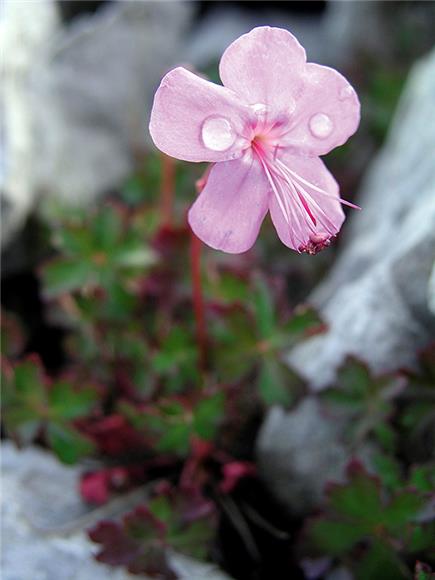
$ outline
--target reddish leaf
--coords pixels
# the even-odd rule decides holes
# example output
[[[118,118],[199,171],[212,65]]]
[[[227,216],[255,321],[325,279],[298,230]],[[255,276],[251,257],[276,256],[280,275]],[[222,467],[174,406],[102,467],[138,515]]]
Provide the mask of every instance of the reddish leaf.
[[[87,473],[82,476],[80,483],[80,493],[84,500],[92,504],[101,505],[107,502],[109,498],[109,475],[107,471]]]
[[[415,567],[415,577],[414,575],[415,580],[434,580],[435,578],[435,573],[433,573],[432,568],[428,565],[422,562],[418,561],[417,560]]]
[[[117,566],[128,565],[139,555],[140,547],[137,542],[127,536],[124,531],[121,525],[114,522],[106,521],[102,521],[96,525],[93,529],[89,531],[89,536],[91,540],[99,544],[102,544],[102,548],[98,553],[96,557],[97,560],[112,566]]]
[[[111,456],[117,456],[122,455],[132,449],[138,450],[146,448],[146,443],[143,438],[127,421],[122,415],[115,414],[98,420],[92,419],[92,422],[84,423],[82,427],[83,431],[95,441],[99,448],[101,453]]]
[[[111,566],[125,566],[131,574],[137,574],[144,573],[153,578],[164,578],[168,580],[175,580],[177,576],[170,567],[166,556],[164,539],[166,530],[165,525],[153,515],[147,507],[140,506],[125,516],[121,524],[108,521],[101,522],[88,532],[91,540],[101,545],[101,549],[96,556],[97,560]]]
[[[241,479],[254,475],[256,471],[254,464],[248,462],[238,461],[235,461],[224,464],[222,468],[223,478],[219,485],[220,490],[224,493],[231,493],[238,484]]]

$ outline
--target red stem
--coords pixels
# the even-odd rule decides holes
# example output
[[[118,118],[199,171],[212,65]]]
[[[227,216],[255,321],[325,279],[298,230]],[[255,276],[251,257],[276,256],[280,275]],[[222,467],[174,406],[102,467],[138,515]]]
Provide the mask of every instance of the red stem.
[[[201,257],[202,243],[198,237],[191,230],[191,247],[190,251],[193,303],[194,314],[196,323],[196,333],[198,349],[198,361],[201,374],[205,371],[206,367],[207,349],[207,338],[205,322],[205,313],[201,273]]]
[[[161,168],[162,172],[161,195],[161,212],[163,225],[169,226],[172,224],[173,214],[173,208],[175,184],[175,163],[174,159],[164,154],[161,154]]]

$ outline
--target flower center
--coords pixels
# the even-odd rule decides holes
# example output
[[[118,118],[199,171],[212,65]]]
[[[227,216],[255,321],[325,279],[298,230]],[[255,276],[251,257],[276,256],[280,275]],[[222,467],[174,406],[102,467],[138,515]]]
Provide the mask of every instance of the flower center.
[[[278,143],[269,133],[256,135],[251,142],[252,151],[261,164],[279,208],[288,227],[288,231],[292,246],[300,252],[314,254],[329,245],[330,239],[336,235],[337,228],[319,197],[332,199],[338,203],[343,203],[358,209],[358,207],[335,196],[305,179],[280,160],[277,155],[279,147]]]

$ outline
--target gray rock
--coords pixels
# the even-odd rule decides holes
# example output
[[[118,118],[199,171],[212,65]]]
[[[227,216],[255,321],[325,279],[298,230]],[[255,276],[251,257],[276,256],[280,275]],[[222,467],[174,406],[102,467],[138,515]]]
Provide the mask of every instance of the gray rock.
[[[429,281],[435,258],[435,125],[432,121],[435,117],[435,52],[433,52],[413,69],[404,92],[385,146],[374,162],[362,186],[358,201],[363,210],[352,216],[346,235],[343,251],[330,274],[314,293],[311,300],[319,308],[330,328],[326,334],[314,337],[292,351],[289,357],[290,364],[309,381],[314,388],[323,388],[334,380],[336,370],[346,356],[352,354],[362,358],[378,373],[415,365],[417,351],[435,339],[435,318],[429,307],[428,293]]]
[[[435,51],[413,70],[398,110],[387,143],[373,164],[362,187],[359,202],[364,210],[354,215],[349,225],[343,251],[330,275],[313,294],[312,300],[330,326],[328,332],[309,339],[290,353],[289,361],[309,382],[314,389],[320,389],[333,382],[337,368],[350,353],[367,361],[377,373],[415,364],[417,351],[435,338],[435,320],[433,311],[435,240],[435,124],[429,121],[435,117]],[[277,408],[270,411],[260,432],[257,444],[257,454],[260,475],[278,499],[294,513],[304,513],[320,504],[325,483],[330,479],[339,480],[350,454],[343,441],[344,420],[328,416],[314,398],[308,398],[288,414]],[[364,448],[360,451],[368,467],[372,449]]]
[[[69,534],[44,534],[33,526],[31,519],[40,512],[41,503],[38,490],[45,489],[41,485],[44,480],[52,497],[52,505],[48,508],[53,516],[54,521],[59,522],[59,515],[63,509],[71,509],[74,515],[79,511],[78,502],[72,499],[77,479],[77,470],[60,466],[52,457],[39,449],[29,448],[21,452],[17,450],[8,442],[2,445],[1,459],[2,463],[1,525],[2,533],[1,559],[2,579],[7,580],[91,580],[101,580],[109,578],[119,580],[129,578],[121,571],[111,571],[94,561],[92,555],[93,547],[82,530]],[[34,492],[33,502],[26,501],[32,497],[27,493],[29,485]],[[42,506],[47,506],[47,497],[44,493]],[[33,479],[36,475],[39,480],[35,487]],[[62,516],[66,519],[70,517],[68,512]]]
[[[143,500],[144,490],[135,491],[127,497],[106,507],[91,511],[80,502],[76,487],[79,469],[62,466],[47,452],[32,446],[20,452],[9,442],[4,442],[1,449],[2,486],[1,503],[1,566],[2,580],[126,580],[133,577],[121,569],[113,569],[98,563],[93,558],[94,546],[88,539],[84,529],[101,519],[118,515]],[[170,561],[182,580],[230,580],[212,565],[197,562],[178,554],[171,554]]]
[[[193,6],[183,2],[113,2],[91,15],[75,20],[67,28],[60,23],[57,4],[54,0],[38,1],[29,3],[7,0],[0,21],[0,46],[4,76],[0,90],[0,133],[5,134],[0,153],[0,184],[3,214],[2,243],[7,243],[26,218],[41,193],[73,204],[88,202],[118,186],[128,175],[138,157],[142,156],[150,143],[147,127],[153,96],[162,76],[171,65],[179,64],[181,39],[189,21]]]
[[[282,408],[274,407],[268,414],[261,428],[256,445],[256,451],[259,474],[278,499],[295,514],[304,514],[320,504],[323,497],[325,484],[329,481],[341,481],[343,477],[343,469],[348,459],[349,452],[340,440],[344,423],[336,418],[326,415],[315,398],[306,398],[293,411],[286,413]]]
[[[6,0],[0,10],[0,51],[2,63],[2,80],[0,89],[0,180],[2,229],[1,236],[2,245],[7,242],[21,225],[34,205],[37,186],[35,175],[38,161],[36,153],[37,145],[34,134],[34,116],[32,110],[32,96],[29,90],[30,78],[36,65],[48,57],[50,42],[58,29],[59,24],[55,1],[36,1],[31,4]]]
[[[191,10],[188,4],[176,2],[127,2],[114,3],[100,10],[94,15],[74,22],[62,32],[47,61],[34,75],[34,112],[40,162],[38,180],[40,188],[53,193],[68,201],[87,201],[119,185],[131,170],[136,156],[143,153],[149,143],[148,119],[154,93],[162,76],[178,57],[180,40],[188,22]]]

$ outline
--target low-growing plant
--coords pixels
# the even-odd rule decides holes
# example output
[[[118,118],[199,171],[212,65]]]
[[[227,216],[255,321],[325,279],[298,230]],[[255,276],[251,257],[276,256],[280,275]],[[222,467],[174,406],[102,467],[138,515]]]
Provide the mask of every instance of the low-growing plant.
[[[291,345],[326,328],[313,308],[295,303],[288,282],[299,267],[290,260],[282,261],[279,248],[273,263],[268,262],[269,243],[268,230],[255,252],[232,258],[209,250],[193,268],[190,258],[196,251],[189,229],[182,225],[185,207],[182,201],[162,218],[155,193],[157,159],[151,156],[144,170],[130,180],[119,196],[87,211],[58,208],[44,219],[52,235],[51,258],[38,267],[43,296],[51,318],[64,327],[63,364],[60,372],[50,373],[38,357],[26,349],[25,328],[8,312],[2,318],[3,425],[6,435],[20,445],[35,443],[51,450],[63,463],[83,465],[79,488],[84,502],[101,506],[128,490],[143,486],[143,501],[120,521],[101,521],[90,530],[90,538],[100,546],[96,559],[108,565],[125,567],[132,573],[170,579],[178,577],[170,556],[173,550],[198,558],[215,559],[237,576],[219,537],[228,526],[246,549],[247,569],[259,567],[258,578],[272,577],[261,566],[270,560],[262,552],[277,544],[284,576],[301,577],[307,556],[323,562],[317,579],[341,566],[358,579],[431,578],[435,544],[433,506],[435,485],[434,456],[434,350],[423,352],[420,369],[374,376],[363,362],[349,358],[340,370],[335,384],[317,397],[324,411],[345,420],[344,442],[356,457],[367,443],[371,448],[369,466],[351,463],[346,478],[328,487],[323,510],[304,521],[279,509],[265,514],[250,505],[250,488],[266,493],[256,471],[254,447],[256,433],[270,405],[290,408],[308,394],[306,387],[284,360]],[[179,167],[174,188],[193,181]],[[204,292],[198,296],[198,275],[203,280]]]

